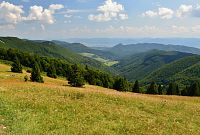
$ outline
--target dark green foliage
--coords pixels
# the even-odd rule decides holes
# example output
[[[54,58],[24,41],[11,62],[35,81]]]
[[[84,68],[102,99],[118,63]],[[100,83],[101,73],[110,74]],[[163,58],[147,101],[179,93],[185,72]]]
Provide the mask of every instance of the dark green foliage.
[[[150,74],[150,75],[143,80],[145,82],[149,82],[150,80],[154,80],[159,83],[166,84],[167,84],[172,81],[177,80],[179,84],[188,85],[192,84],[190,83],[196,81],[200,80],[199,79],[198,76],[200,76],[200,57],[199,55],[196,55],[192,56],[186,57],[171,63],[164,66]]]
[[[36,82],[43,83],[44,82],[43,79],[40,74],[40,70],[39,66],[37,62],[35,62],[33,68],[32,69],[31,76],[31,80],[32,82]]]
[[[161,84],[159,84],[158,89],[158,94],[161,95],[163,94],[163,88]]]
[[[187,96],[188,94],[188,89],[189,89],[187,85],[181,92],[182,97],[183,96]]]
[[[188,90],[187,95],[190,96],[200,96],[200,86],[199,82],[194,82],[196,83],[192,84]]]
[[[151,82],[150,86],[148,88],[146,93],[149,94],[158,94],[156,83],[154,82],[155,81]]]
[[[85,85],[85,81],[82,75],[80,70],[79,70],[77,65],[76,64],[72,66],[73,71],[72,71],[68,80],[70,85],[74,87],[83,87],[81,86]]]
[[[114,83],[113,88],[119,91],[128,91],[129,89],[129,85],[128,81],[124,78],[117,78]]]
[[[140,81],[136,80],[132,89],[132,91],[136,93],[140,93],[140,89],[139,82]]]
[[[57,78],[56,71],[54,64],[55,63],[52,63],[48,66],[50,67],[47,69],[47,76],[53,78]]]
[[[169,52],[157,50],[152,50],[150,51],[133,55],[125,57],[121,59],[120,59],[118,64],[113,65],[114,68],[129,80],[132,81],[132,80],[143,79],[147,76],[154,71],[167,64],[182,58],[187,57],[192,55],[192,54],[180,52]]]
[[[85,71],[86,69],[84,77],[87,82],[91,85],[95,85],[100,86],[107,88],[112,88],[113,86],[113,77],[110,76],[110,75],[97,70],[93,70],[87,66],[85,67]]]
[[[180,95],[181,94],[179,88],[178,84],[174,83],[170,83],[168,89],[167,88],[167,93],[165,94],[170,95]]]
[[[22,73],[22,67],[18,58],[16,56],[14,62],[11,66],[11,71],[17,73]]]

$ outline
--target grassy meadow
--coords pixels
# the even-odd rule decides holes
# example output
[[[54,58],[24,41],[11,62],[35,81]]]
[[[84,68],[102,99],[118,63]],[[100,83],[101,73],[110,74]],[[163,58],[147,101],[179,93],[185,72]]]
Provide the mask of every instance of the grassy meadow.
[[[118,63],[118,61],[110,60],[101,58],[101,57],[91,53],[80,53],[81,55],[87,57],[92,58],[100,62],[101,62],[106,65],[110,67]]]
[[[28,82],[24,82],[24,76],[28,73],[18,74],[10,72],[10,67],[0,63],[0,135],[8,134],[11,135],[200,135],[200,98],[196,97],[161,96],[155,95],[146,95],[130,93],[123,93],[99,87],[86,85],[84,88],[74,88],[67,85],[67,81],[63,78],[55,79],[44,77],[45,84]]]

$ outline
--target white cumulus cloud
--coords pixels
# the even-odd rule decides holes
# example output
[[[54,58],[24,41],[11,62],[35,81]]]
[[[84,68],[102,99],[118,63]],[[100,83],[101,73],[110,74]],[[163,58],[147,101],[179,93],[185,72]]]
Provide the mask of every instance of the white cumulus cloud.
[[[155,11],[149,10],[143,13],[142,16],[145,17],[150,17],[151,18],[156,17],[160,17],[162,19],[171,19],[173,17],[174,13],[174,11],[173,10],[169,8],[161,7],[160,9],[159,7],[157,11]]]
[[[183,5],[185,4],[181,5],[177,11],[177,16],[179,17],[183,17],[189,14],[189,12],[190,14],[193,9],[193,6],[191,5]]]
[[[117,4],[119,3],[112,1],[114,0],[106,0],[103,5],[98,7],[97,10],[100,13],[96,15],[90,14],[88,17],[89,20],[99,22],[109,21],[113,19],[118,19],[123,20],[128,19],[128,15],[122,12],[124,12],[124,6],[121,4]]]
[[[158,14],[161,18],[162,19],[171,19],[173,17],[174,11],[172,9],[166,8],[159,8],[158,10]]]
[[[43,23],[53,24],[55,21],[54,16],[53,16],[55,13],[55,11],[60,9],[64,8],[64,6],[59,4],[54,4],[50,5],[48,9],[45,9],[41,6],[31,6],[30,9],[29,14],[26,20],[29,21],[41,21]]]
[[[15,25],[21,22],[26,21],[38,21],[41,23],[53,24],[55,21],[53,14],[54,15],[57,9],[58,10],[64,8],[64,6],[60,4],[54,4],[50,5],[48,9],[45,9],[41,6],[32,6],[30,7],[28,16],[23,16],[24,13],[23,6],[17,5],[15,5],[11,3],[3,1],[3,2],[0,3],[0,23],[1,25],[6,24],[10,24]]]
[[[8,2],[2,1],[4,2],[0,3],[0,23],[4,23],[17,24],[17,23],[22,21],[23,19],[22,14],[24,13],[23,8],[23,6],[19,6],[12,4]]]
[[[146,17],[151,17],[152,18],[158,16],[158,13],[150,10],[149,10],[142,14],[143,17],[148,16]]]

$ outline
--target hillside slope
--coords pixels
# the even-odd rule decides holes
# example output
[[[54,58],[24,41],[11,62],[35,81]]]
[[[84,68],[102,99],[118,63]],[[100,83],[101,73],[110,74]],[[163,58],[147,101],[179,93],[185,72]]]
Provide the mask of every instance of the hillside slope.
[[[128,56],[124,58],[119,60],[119,63],[113,66],[113,67],[121,73],[121,75],[125,76],[128,79],[132,81],[135,80],[142,79],[146,76],[152,72],[169,63],[179,59],[193,55],[193,54],[178,52],[171,52],[155,50],[154,50],[143,53],[141,53],[134,55]]]
[[[139,43],[141,44],[136,44],[124,45],[120,44],[113,47],[108,50],[110,52],[117,55],[122,58],[123,57],[139,53],[145,52],[156,49],[156,50],[173,51],[183,52],[187,53],[200,54],[200,49],[191,47],[176,45],[167,45],[152,43]]]
[[[25,40],[14,37],[0,37],[0,47],[7,48],[13,48],[18,49],[22,51],[34,53],[43,56],[47,56],[62,59],[70,63],[82,64],[87,65],[98,68],[102,70],[112,71],[115,72],[112,69],[102,64],[102,63],[90,58],[82,56],[66,48],[55,44],[55,43],[48,41],[37,41]]]
[[[199,114],[200,110],[200,98],[190,97],[162,96],[136,94],[132,93],[123,93],[108,89],[88,85],[83,88],[74,88],[66,86],[67,82],[61,78],[59,79],[52,79],[44,76],[45,82],[44,84],[28,82],[24,82],[22,77],[28,73],[18,74],[8,72],[11,68],[6,65],[0,64],[0,133],[5,134],[18,134],[22,135],[33,134],[49,134],[58,135],[63,134],[67,135],[88,134],[100,134],[119,135],[124,134],[131,135],[133,134],[138,135],[143,134],[147,135],[164,134],[168,135],[175,134],[186,135],[191,134],[196,135],[200,135],[200,129],[199,125],[200,118]]]
[[[101,58],[114,60],[120,57],[118,57],[118,56],[110,52],[108,52],[106,51],[93,49],[84,45],[80,43],[70,43],[59,41],[53,40],[55,41],[51,41],[63,47],[64,47],[77,53],[89,53],[97,55],[101,57]]]
[[[188,57],[187,57],[173,62],[162,67],[154,72],[144,79],[144,82],[149,82],[153,80],[157,82],[166,83],[167,83],[170,81],[177,81],[183,84],[187,84],[187,85],[192,82],[196,80],[199,80],[200,74],[199,70],[200,68],[200,55],[196,55]]]

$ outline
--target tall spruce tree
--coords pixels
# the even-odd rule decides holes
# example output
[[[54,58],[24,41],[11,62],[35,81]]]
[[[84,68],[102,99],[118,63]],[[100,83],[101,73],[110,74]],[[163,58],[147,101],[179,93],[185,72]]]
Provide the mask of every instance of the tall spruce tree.
[[[163,89],[161,84],[159,84],[158,89],[158,94],[161,95],[163,94]]]
[[[124,78],[117,78],[114,83],[113,88],[119,91],[128,91],[129,89],[129,85],[128,81]]]
[[[150,86],[148,88],[146,93],[149,94],[158,94],[156,83],[154,82],[155,81],[151,82]]]
[[[18,57],[15,57],[14,63],[11,65],[11,71],[17,73],[22,73],[22,65],[21,65],[19,60]]]
[[[184,96],[188,96],[188,91],[189,89],[187,85],[181,92],[181,95]]]
[[[83,75],[82,75],[80,70],[79,70],[77,65],[76,64],[72,66],[72,71],[70,77],[68,79],[70,85],[74,87],[81,87],[85,85],[85,81]]]
[[[132,89],[132,91],[136,93],[140,93],[140,89],[139,82],[140,81],[136,80]]]
[[[175,83],[170,83],[168,88],[167,91],[167,95],[180,95],[180,93],[178,85]]]
[[[200,86],[199,82],[194,82],[196,83],[192,84],[188,90],[188,96],[200,96]]]
[[[44,82],[43,79],[40,74],[40,70],[39,66],[37,62],[35,62],[33,67],[32,70],[31,74],[31,78],[30,78],[32,82],[36,82],[43,83]]]

